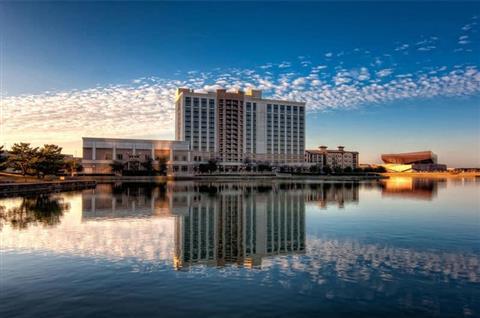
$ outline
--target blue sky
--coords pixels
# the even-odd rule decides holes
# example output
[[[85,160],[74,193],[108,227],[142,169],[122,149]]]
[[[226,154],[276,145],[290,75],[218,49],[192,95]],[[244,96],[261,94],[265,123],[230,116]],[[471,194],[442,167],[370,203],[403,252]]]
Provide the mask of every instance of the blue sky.
[[[0,133],[5,144],[20,140],[40,143],[44,141],[60,143],[67,151],[80,153],[80,136],[116,136],[141,138],[173,138],[173,92],[177,85],[203,89],[255,86],[263,89],[266,96],[303,100],[307,102],[307,146],[314,147],[323,144],[333,147],[341,144],[361,152],[361,162],[378,162],[380,153],[430,149],[439,154],[440,160],[454,166],[480,166],[480,89],[479,56],[480,4],[473,2],[418,2],[260,3],[252,2],[232,3],[169,2],[163,3],[0,3],[2,123]]]

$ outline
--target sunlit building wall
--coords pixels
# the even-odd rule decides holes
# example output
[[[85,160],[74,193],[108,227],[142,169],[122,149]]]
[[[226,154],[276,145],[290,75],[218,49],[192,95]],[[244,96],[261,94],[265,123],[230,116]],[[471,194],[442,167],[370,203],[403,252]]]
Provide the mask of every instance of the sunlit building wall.
[[[260,90],[252,90],[231,92],[220,88],[214,92],[201,93],[188,89],[181,88],[177,90],[176,102],[176,120],[175,125],[176,139],[189,142],[192,148],[192,154],[195,161],[205,162],[210,159],[218,159],[222,165],[233,168],[242,164],[246,159],[254,162],[265,161],[275,164],[300,164],[304,162],[305,137],[305,103],[282,100],[263,99]]]

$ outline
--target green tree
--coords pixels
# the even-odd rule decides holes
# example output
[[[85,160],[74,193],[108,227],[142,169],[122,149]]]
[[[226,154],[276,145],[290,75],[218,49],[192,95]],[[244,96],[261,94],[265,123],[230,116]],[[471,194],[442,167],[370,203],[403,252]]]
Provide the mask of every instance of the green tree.
[[[386,168],[382,166],[379,166],[375,168],[375,172],[380,173],[385,173],[387,172]]]
[[[158,170],[159,174],[164,176],[165,175],[167,174],[167,165],[168,159],[165,157],[157,157],[157,160],[159,164]]]
[[[272,167],[269,162],[260,162],[257,167],[257,170],[261,172],[268,171],[272,171]]]
[[[149,174],[153,174],[154,170],[153,166],[153,162],[152,159],[147,159],[147,160],[141,163],[142,166]]]
[[[110,164],[110,165],[112,172],[120,174],[123,174],[124,168],[124,163],[120,161],[116,160]]]
[[[342,167],[337,165],[337,166],[334,167],[333,170],[335,174],[343,174],[344,171]]]
[[[344,168],[343,172],[346,174],[350,174],[354,171],[353,170],[350,166],[348,166]]]
[[[39,149],[36,155],[37,159],[35,165],[37,176],[44,175],[56,175],[59,171],[65,164],[64,159],[64,155],[61,154],[62,149],[63,148],[53,144],[46,144],[41,148]]]
[[[83,167],[77,160],[73,159],[69,159],[64,161],[64,165],[63,170],[64,168],[65,172],[71,174],[69,175],[74,175],[74,173],[77,173],[82,171],[83,169]]]
[[[20,171],[23,176],[29,175],[36,174],[36,165],[38,161],[38,148],[34,148],[30,146],[30,143],[15,143],[11,148],[7,161],[7,165],[15,170]]]
[[[218,164],[217,160],[213,159],[210,159],[206,164],[200,164],[198,167],[199,171],[202,173],[211,173],[217,171],[218,165]]]
[[[323,173],[329,175],[327,174],[331,174],[332,172],[332,170],[330,166],[329,165],[325,165],[323,168]]]
[[[322,170],[321,165],[317,163],[317,164],[310,166],[309,170],[311,174],[312,173],[315,174],[320,174],[321,170]]]
[[[6,153],[3,148],[5,147],[1,146],[0,147],[0,171],[5,170],[7,166],[6,164],[7,162],[7,157]]]

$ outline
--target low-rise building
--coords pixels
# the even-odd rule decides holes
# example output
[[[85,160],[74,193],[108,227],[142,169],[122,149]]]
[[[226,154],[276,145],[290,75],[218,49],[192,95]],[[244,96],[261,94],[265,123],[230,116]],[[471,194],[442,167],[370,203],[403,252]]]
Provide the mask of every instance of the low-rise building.
[[[167,175],[188,175],[193,172],[190,145],[188,142],[180,141],[157,140],[124,139],[112,138],[99,138],[83,137],[83,154],[82,163],[85,174],[105,174],[113,172],[112,165],[115,161],[124,165],[125,170],[147,170],[145,163],[150,162],[154,168],[159,168],[160,164],[165,163],[167,168]]]
[[[420,172],[443,171],[447,171],[447,166],[443,164],[438,164],[438,156],[431,151],[421,151],[417,152],[404,153],[390,154],[382,154],[381,158],[384,163],[382,166],[389,172]]]
[[[327,146],[320,146],[319,149],[309,150],[305,150],[305,162],[310,164],[314,164],[318,165],[323,168],[323,167],[327,166],[333,169],[336,168],[340,168],[344,169],[348,167],[352,169],[357,168],[358,166],[359,153],[355,151],[346,151],[344,146],[340,146],[335,150],[329,150]]]

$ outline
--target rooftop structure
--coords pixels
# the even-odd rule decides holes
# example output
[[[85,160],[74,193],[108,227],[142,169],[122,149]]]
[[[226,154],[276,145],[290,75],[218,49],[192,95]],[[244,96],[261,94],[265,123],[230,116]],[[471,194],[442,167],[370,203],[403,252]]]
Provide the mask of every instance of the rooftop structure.
[[[422,151],[418,152],[403,153],[393,154],[382,154],[381,158],[384,163],[389,164],[419,164],[423,163],[428,164],[432,164],[437,163],[437,155],[430,151]]]
[[[389,172],[415,172],[426,171],[447,171],[447,165],[437,163],[438,159],[436,154],[431,151],[421,151],[419,152],[402,153],[394,154],[383,154],[381,158],[385,164],[381,165]]]

